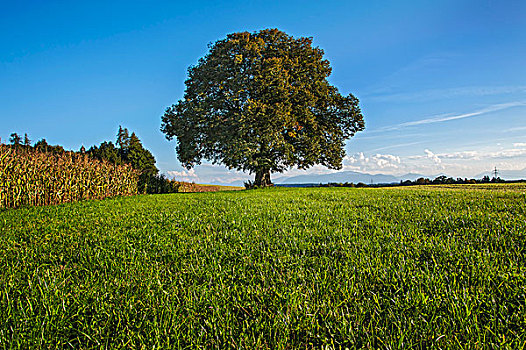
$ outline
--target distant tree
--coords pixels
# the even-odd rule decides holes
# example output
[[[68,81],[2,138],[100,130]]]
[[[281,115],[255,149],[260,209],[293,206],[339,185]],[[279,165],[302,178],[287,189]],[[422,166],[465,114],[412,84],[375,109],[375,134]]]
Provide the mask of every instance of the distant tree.
[[[93,146],[87,151],[88,155],[100,160],[105,160],[117,165],[120,165],[124,163],[120,152],[111,141],[104,141],[98,146]]]
[[[58,145],[49,145],[46,140],[47,139],[41,139],[34,144],[33,148],[38,151],[43,152],[57,154],[62,154],[66,152],[64,148],[62,146]]]
[[[418,178],[415,183],[418,185],[426,185],[431,183],[431,182],[428,178],[424,178],[420,177],[422,178]]]
[[[329,60],[323,58],[324,50],[312,46],[312,38],[294,38],[276,29],[268,29],[257,32],[233,33],[211,45],[208,54],[199,60],[197,65],[189,68],[184,97],[176,104],[168,108],[163,116],[161,129],[168,139],[176,137],[178,142],[176,149],[179,160],[187,169],[199,164],[203,158],[230,168],[255,173],[255,186],[265,186],[271,184],[270,176],[271,172],[281,172],[294,166],[304,170],[318,163],[332,169],[341,169],[345,142],[365,127],[358,99],[351,94],[344,96],[328,81],[331,71]]]
[[[42,138],[44,139],[39,140],[35,143],[33,147],[37,150],[44,152],[46,152],[49,145],[48,144],[46,140],[46,139]]]
[[[24,143],[23,141],[24,146],[26,146],[30,147],[31,145],[31,140],[29,138],[27,133],[25,133],[24,136]]]
[[[85,154],[93,158],[106,161],[116,165],[128,164],[140,173],[138,181],[138,189],[140,193],[168,193],[177,192],[180,186],[179,182],[167,178],[163,175],[158,175],[159,171],[155,165],[155,159],[151,152],[144,148],[141,141],[135,133],[129,133],[128,129],[119,126],[117,137],[116,144],[110,141],[105,141],[98,145],[91,146],[88,150],[82,145],[78,153]],[[51,146],[44,138],[35,143],[34,149],[43,152],[62,153],[66,151],[60,146]]]
[[[434,184],[443,184],[447,182],[447,176],[442,175],[437,177],[431,182]]]
[[[149,150],[145,149],[136,134],[133,132],[127,141],[126,140],[127,148],[123,150],[124,152],[124,160],[131,165],[136,169],[141,171],[142,174],[151,175],[155,175],[159,172],[155,165],[155,159]]]
[[[139,192],[148,192],[150,185],[157,190],[165,188],[171,188],[173,192],[173,184],[165,184],[164,188],[161,184],[170,180],[163,178],[159,178],[153,179],[159,172],[155,165],[156,161],[151,152],[143,147],[142,143],[138,137],[133,131],[130,136],[128,129],[120,126],[117,133],[116,146],[110,141],[105,141],[98,146],[92,146],[87,152],[89,155],[98,159],[105,160],[117,165],[124,164],[128,164],[140,172],[139,183]]]
[[[10,136],[10,143],[15,146],[16,146],[20,145],[22,140],[20,136],[16,133],[12,133]]]
[[[127,149],[129,146],[130,138],[128,130],[119,125],[119,129],[117,135],[116,145],[120,148],[123,149]]]

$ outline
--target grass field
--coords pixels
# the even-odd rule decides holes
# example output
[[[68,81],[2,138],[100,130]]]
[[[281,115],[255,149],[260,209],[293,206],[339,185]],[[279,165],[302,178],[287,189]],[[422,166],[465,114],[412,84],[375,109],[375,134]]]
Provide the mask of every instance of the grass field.
[[[0,348],[245,348],[252,349],[339,348],[526,348],[526,248],[526,185],[471,186],[371,189],[335,188],[279,188],[264,190],[141,196],[0,211]]]

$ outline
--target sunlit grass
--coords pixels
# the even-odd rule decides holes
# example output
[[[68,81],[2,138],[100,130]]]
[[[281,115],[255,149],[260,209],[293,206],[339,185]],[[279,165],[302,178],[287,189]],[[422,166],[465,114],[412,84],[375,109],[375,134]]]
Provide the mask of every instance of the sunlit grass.
[[[501,187],[421,188],[357,189],[342,188],[276,189],[264,190],[127,197],[46,207],[25,208],[0,212],[0,345],[7,348],[105,347],[116,348],[317,348],[323,346],[356,348],[497,348],[521,349],[526,341],[525,281],[526,200],[524,184],[503,191]]]

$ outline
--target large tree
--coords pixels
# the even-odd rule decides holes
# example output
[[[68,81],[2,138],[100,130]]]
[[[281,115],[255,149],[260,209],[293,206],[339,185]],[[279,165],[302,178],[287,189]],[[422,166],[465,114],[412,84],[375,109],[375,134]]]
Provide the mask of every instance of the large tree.
[[[161,129],[168,139],[177,138],[178,143],[176,149],[179,161],[189,169],[206,159],[214,163],[221,163],[229,168],[255,173],[255,184],[262,187],[270,184],[270,173],[283,171],[294,166],[304,170],[318,163],[333,169],[340,169],[345,152],[345,141],[364,128],[364,122],[358,103],[358,99],[351,94],[344,96],[328,82],[331,69],[329,61],[323,58],[323,50],[312,46],[312,38],[294,38],[275,28],[252,33],[246,32],[229,34],[226,38],[210,45],[208,54],[199,60],[198,64],[189,68],[184,97],[165,111]]]

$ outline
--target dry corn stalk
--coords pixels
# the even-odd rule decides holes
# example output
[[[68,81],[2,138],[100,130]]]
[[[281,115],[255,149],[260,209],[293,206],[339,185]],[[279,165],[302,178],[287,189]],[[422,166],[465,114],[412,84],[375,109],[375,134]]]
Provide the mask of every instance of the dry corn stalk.
[[[12,208],[29,205],[48,205],[90,199],[99,199],[122,195],[132,195],[137,194],[138,173],[128,165],[114,165],[108,162],[91,159],[86,155],[69,152],[60,155],[39,152],[31,149],[21,148],[15,148],[0,144],[0,208]]]

